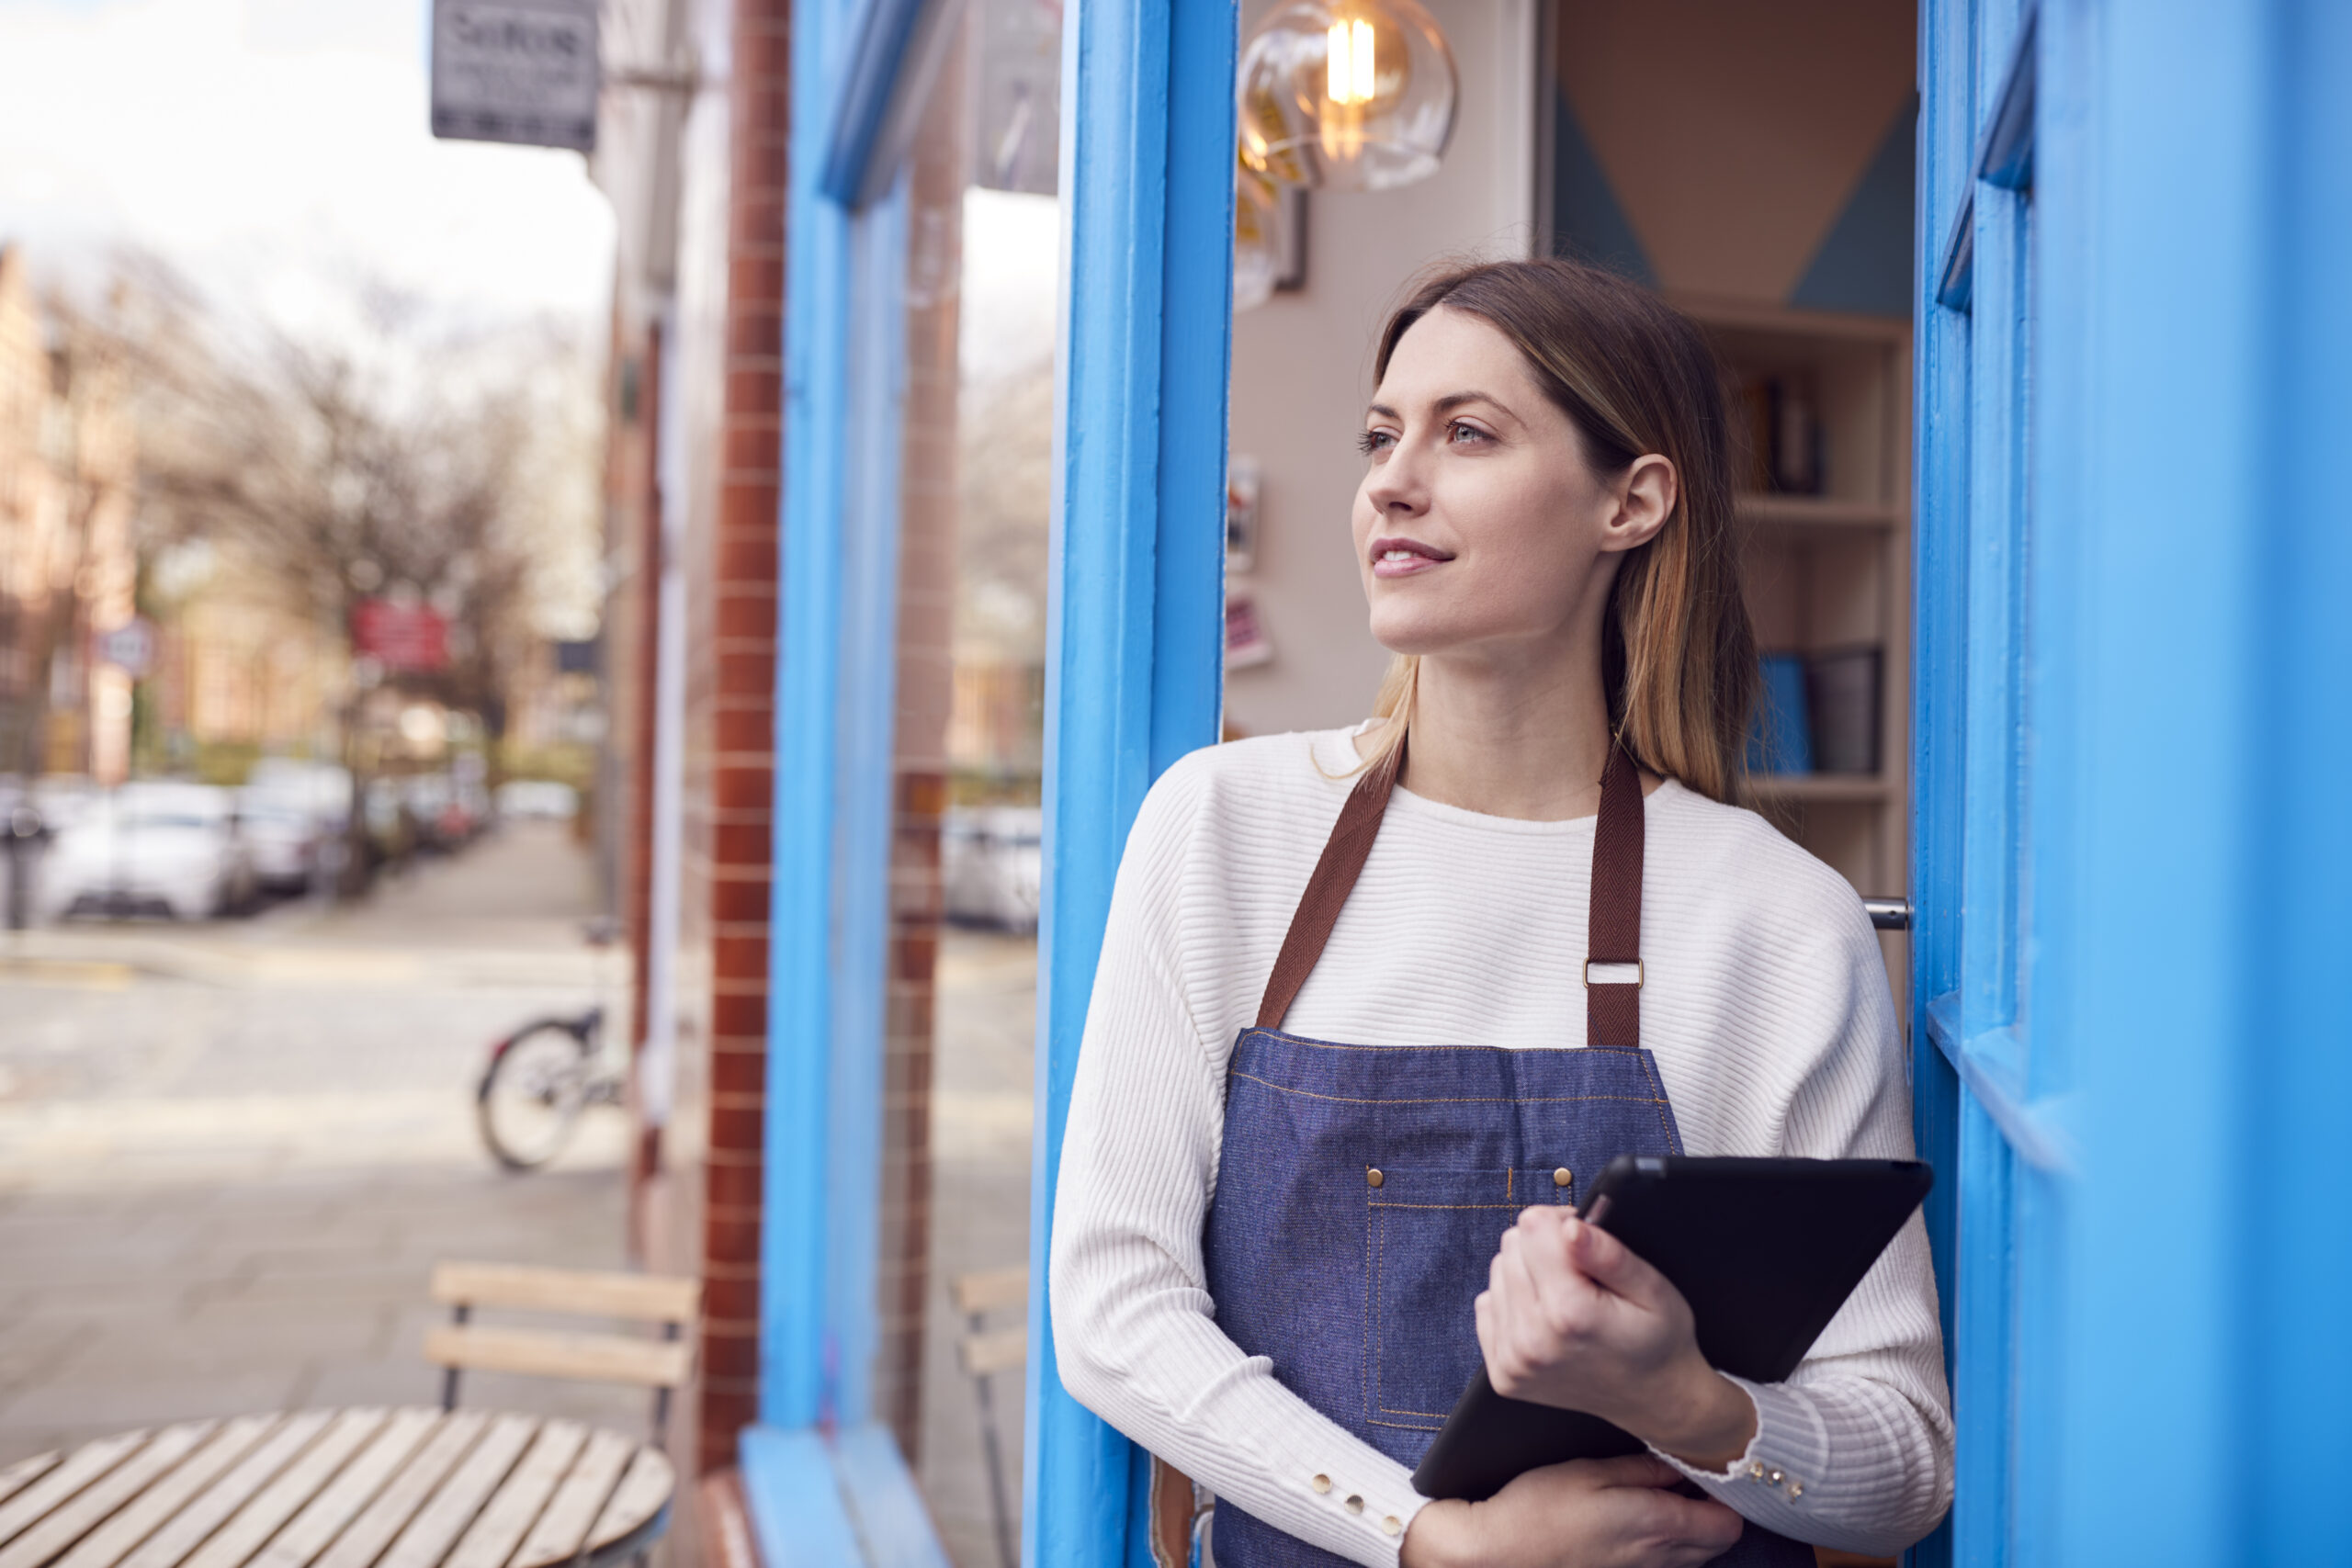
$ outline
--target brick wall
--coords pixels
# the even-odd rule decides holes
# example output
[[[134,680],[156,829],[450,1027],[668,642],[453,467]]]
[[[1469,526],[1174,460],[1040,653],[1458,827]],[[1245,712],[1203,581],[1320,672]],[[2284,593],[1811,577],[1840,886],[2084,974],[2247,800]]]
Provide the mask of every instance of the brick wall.
[[[738,1432],[757,1418],[760,1203],[767,1025],[768,931],[778,555],[784,238],[789,98],[789,0],[735,0],[731,27],[724,388],[718,434],[719,482],[707,623],[692,634],[707,640],[709,1067],[702,1243],[705,1308],[700,1351],[697,1467],[705,1472],[732,1463]]]

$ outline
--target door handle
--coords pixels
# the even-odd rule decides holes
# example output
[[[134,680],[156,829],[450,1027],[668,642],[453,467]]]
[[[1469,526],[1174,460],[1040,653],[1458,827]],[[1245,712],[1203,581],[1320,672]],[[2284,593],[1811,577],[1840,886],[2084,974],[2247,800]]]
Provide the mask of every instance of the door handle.
[[[1907,897],[1865,897],[1863,902],[1874,928],[1883,931],[1908,931],[1912,926],[1913,908]]]

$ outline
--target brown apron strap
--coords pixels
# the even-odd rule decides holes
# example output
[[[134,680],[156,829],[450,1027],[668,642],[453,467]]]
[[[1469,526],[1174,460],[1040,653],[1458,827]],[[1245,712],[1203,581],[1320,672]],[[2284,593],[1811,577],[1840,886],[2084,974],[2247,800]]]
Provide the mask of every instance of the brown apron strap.
[[[1602,783],[1602,795],[1597,824],[1589,902],[1588,957],[1584,976],[1588,998],[1587,1045],[1638,1049],[1642,975],[1640,964],[1640,916],[1643,882],[1645,816],[1638,770],[1625,750],[1612,748]],[[1590,971],[1594,964],[1634,965],[1636,977],[1625,983],[1596,983]]]
[[[1318,960],[1370,852],[1404,759],[1405,746],[1401,740],[1378,764],[1364,773],[1344,804],[1296,908],[1267,984],[1255,1025],[1261,1030],[1279,1030],[1294,999]]]
[[[1639,1046],[1639,937],[1645,817],[1638,771],[1623,750],[1613,748],[1604,773],[1596,834],[1589,916],[1587,1044],[1632,1049]],[[1344,804],[1297,906],[1265,989],[1254,1027],[1279,1031],[1293,1002],[1323,951],[1368,856],[1404,761],[1406,747],[1401,741],[1382,761],[1363,773]],[[1589,974],[1591,963],[1635,964],[1638,977],[1632,983],[1595,984]]]

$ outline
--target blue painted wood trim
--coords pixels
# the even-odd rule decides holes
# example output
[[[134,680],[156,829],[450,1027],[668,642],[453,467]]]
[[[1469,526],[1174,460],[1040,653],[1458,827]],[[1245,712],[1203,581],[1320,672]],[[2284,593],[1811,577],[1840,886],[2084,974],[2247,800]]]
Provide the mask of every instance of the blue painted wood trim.
[[[2031,628],[2037,721],[2032,863],[2036,1079],[2045,1047],[2063,1054],[2036,1089],[2076,1093],[2083,1179],[2064,1187],[2059,1279],[2022,1298],[2024,1320],[2052,1319],[2046,1354],[2028,1341],[2019,1381],[2030,1391],[2019,1472],[2049,1489],[2046,1559],[2066,1563],[2293,1561],[2251,1555],[2254,1533],[2278,1529],[2258,1505],[2278,1435],[2256,1424],[2256,1303],[2275,1300],[2274,1260],[2257,1248],[2231,1169],[2276,1169],[2280,1112],[2312,1088],[2292,1068],[2312,1060],[2257,1027],[2277,981],[2275,896],[2346,869],[2303,859],[2289,870],[2263,852],[2292,755],[2343,754],[2341,732],[2322,739],[2311,711],[2272,712],[2273,686],[2300,681],[2281,646],[2300,632],[2277,571],[2309,570],[2271,553],[2286,538],[2275,479],[2303,427],[2276,395],[2281,357],[2308,328],[2279,311],[2281,270],[2299,193],[2284,190],[2286,22],[2313,11],[2277,0],[2190,0],[2145,6],[2071,2],[2045,14],[2036,161],[2046,323],[2042,363],[2069,377],[2068,397],[2039,400],[2037,495],[2064,498],[2041,514],[2062,548],[2035,551]],[[2166,1467],[2211,1483],[2154,1487],[2128,1451],[2161,1430]],[[2283,1199],[2301,1224],[2342,1228],[2342,1214]],[[2289,1521],[2325,1510],[2314,1498],[2287,1502]]]
[[[2273,110],[2279,144],[2267,169],[2274,224],[2266,393],[2280,469],[2268,486],[2254,551],[2266,625],[2268,674],[2250,702],[2252,728],[2271,741],[2263,811],[2250,845],[2256,924],[2244,936],[2252,954],[2255,1008],[2245,1036],[2290,1091],[2255,1107],[2246,1133],[2294,1203],[2268,1206],[2254,1217],[2248,1250],[2264,1263],[2245,1321],[2247,1425],[2264,1439],[2246,1481],[2247,1551],[2259,1562],[2315,1562],[2343,1549],[2326,1437],[2352,1403],[2352,1336],[2345,1335],[2343,1304],[2352,1293],[2352,1169],[2342,1157],[2343,1108],[2352,1104],[2352,1047],[2344,1014],[2343,956],[2352,946],[2352,823],[2341,784],[2352,772],[2352,630],[2341,596],[2352,575],[2352,514],[2341,472],[2342,433],[2352,428],[2352,290],[2345,289],[2343,260],[2352,246],[2352,8],[2310,0],[2276,8]]]
[[[846,57],[827,135],[820,188],[829,198],[846,207],[854,204],[867,177],[867,168],[891,104],[926,0],[865,0],[847,36]]]
[[[949,1561],[931,1526],[923,1499],[888,1428],[869,1423],[831,1436],[812,1428],[786,1429],[760,1426],[746,1429],[740,1441],[740,1458],[746,1501],[763,1568],[949,1568]]]
[[[754,1426],[742,1432],[739,1452],[745,1499],[763,1568],[861,1568],[865,1559],[835,1473],[831,1448],[815,1429]]]
[[[832,873],[830,1175],[825,1190],[828,1405],[835,1421],[849,1427],[872,1418],[874,1359],[879,1347],[879,1247],[889,911],[889,852],[894,795],[900,468],[905,388],[906,196],[903,181],[850,220],[850,327],[840,555],[842,560]]]
[[[1935,1265],[1948,1378],[1958,1382],[1955,1264],[1960,1222],[1960,1128],[1963,1090],[1952,1066],[1932,1041],[1928,1001],[1958,985],[1961,927],[1957,876],[1962,825],[1962,682],[1967,581],[1964,570],[1968,474],[1969,319],[1939,306],[1939,276],[1922,265],[1915,305],[1913,515],[1912,810],[1911,1058],[1917,1147],[1939,1173],[1924,1210]],[[1918,135],[1915,243],[1923,259],[1956,225],[1973,236],[1967,173],[1973,142],[1972,83],[1973,7],[1963,0],[1926,0],[1919,26],[1921,108]],[[1906,1555],[1913,1568],[1949,1568],[1955,1561],[1955,1521],[1949,1519]]]
[[[1974,178],[2005,189],[2019,189],[2030,183],[2039,52],[2037,43],[2038,7],[2028,10],[2006,50],[2007,64],[1990,112],[1986,117],[1974,165]]]
[[[796,8],[792,36],[792,138],[788,199],[776,747],[769,972],[770,1013],[763,1207],[760,1413],[769,1426],[796,1429],[832,1416],[828,1185],[832,1176],[832,953],[836,778],[841,669],[842,524],[851,280],[847,214],[821,192],[820,165],[848,7],[845,0],[810,0]]]
[[[871,1423],[842,1432],[832,1445],[833,1472],[865,1549],[864,1568],[951,1568],[950,1562],[932,1527],[923,1498],[888,1427]]]
[[[1062,153],[1065,317],[1059,361],[1048,661],[1046,882],[1042,922],[1023,1528],[1025,1565],[1114,1565],[1144,1561],[1140,1454],[1067,1394],[1057,1373],[1046,1300],[1055,1175],[1100,938],[1126,830],[1152,778],[1178,756],[1216,739],[1221,694],[1222,559],[1237,14],[1233,5],[1085,0],[1065,11]]]

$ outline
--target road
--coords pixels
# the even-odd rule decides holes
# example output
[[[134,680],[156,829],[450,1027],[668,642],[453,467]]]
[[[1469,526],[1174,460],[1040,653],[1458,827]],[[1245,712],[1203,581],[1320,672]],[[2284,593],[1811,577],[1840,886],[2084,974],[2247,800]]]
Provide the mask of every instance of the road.
[[[598,1112],[552,1169],[521,1178],[502,1174],[481,1153],[469,1099],[486,1043],[523,1018],[601,998],[625,1017],[625,958],[587,948],[581,932],[593,906],[586,863],[558,829],[521,825],[391,885],[355,909],[284,905],[255,919],[188,925],[84,923],[0,938],[0,1462],[90,1437],[164,1421],[300,1404],[436,1401],[439,1382],[419,1359],[430,1266],[444,1257],[623,1268],[623,1127],[617,1112]],[[933,1292],[918,1474],[958,1568],[994,1568],[997,1557],[974,1386],[958,1367],[945,1282],[956,1273],[1023,1261],[1026,1253],[1035,942],[955,931],[942,943],[934,1100]],[[643,1395],[594,1385],[470,1376],[465,1402],[584,1416],[636,1430],[647,1416]],[[1022,1394],[1018,1371],[1000,1375],[994,1393],[1012,1499],[1017,1506]]]
[[[598,993],[599,958],[581,939],[591,895],[584,863],[558,829],[514,828],[447,862],[429,863],[356,910],[286,905],[255,920],[188,926],[78,924],[0,940],[0,1461],[110,1430],[172,1419],[297,1404],[434,1401],[438,1379],[419,1360],[428,1270],[438,1258],[481,1258],[594,1267],[622,1265],[622,1127],[606,1112],[551,1171],[516,1179],[489,1165],[473,1130],[469,1092],[487,1042],[530,1012],[579,1006]],[[467,1398],[639,1425],[643,1398],[602,1387],[469,1379]]]

